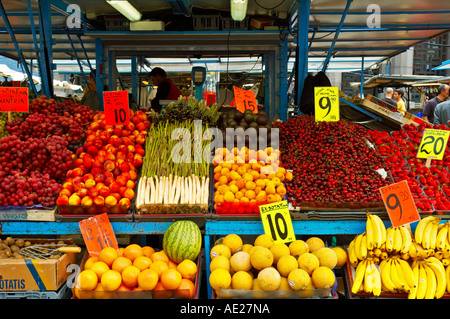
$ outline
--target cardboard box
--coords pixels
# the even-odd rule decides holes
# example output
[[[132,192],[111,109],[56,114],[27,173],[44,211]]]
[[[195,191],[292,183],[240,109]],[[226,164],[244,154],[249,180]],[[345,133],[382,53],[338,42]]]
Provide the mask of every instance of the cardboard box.
[[[64,254],[58,259],[33,259],[29,258],[23,259],[0,259],[0,291],[24,291],[28,290],[47,291],[57,291],[64,283],[70,274],[66,270],[68,265],[73,261],[72,254]],[[26,239],[33,243],[40,244],[54,242],[56,240],[36,239]]]

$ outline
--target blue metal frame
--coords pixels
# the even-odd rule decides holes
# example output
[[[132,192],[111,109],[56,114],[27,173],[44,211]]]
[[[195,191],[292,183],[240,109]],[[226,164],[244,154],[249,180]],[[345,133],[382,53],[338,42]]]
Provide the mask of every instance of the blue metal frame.
[[[347,0],[347,3],[343,13],[339,24],[335,34],[334,37],[333,41],[329,50],[323,66],[322,68],[322,72],[326,72],[327,67],[333,53],[334,48],[338,37],[343,25],[348,12],[351,4],[354,0]]]
[[[52,60],[53,53],[52,26],[50,0],[39,0],[39,33],[40,49],[39,53],[40,59],[39,67],[40,65],[41,86],[42,88],[41,93],[49,97],[53,96],[53,77],[52,73],[53,69]]]
[[[296,101],[296,105],[299,105],[304,85],[305,80],[308,72],[308,54],[309,48],[308,43],[309,25],[309,21],[311,0],[298,0],[298,32],[297,39],[298,51],[296,57],[298,65],[298,69],[296,69],[296,73],[295,80],[297,83]]]
[[[339,101],[345,103],[350,106],[364,114],[378,121],[382,121],[381,117],[378,116],[354,104],[347,100],[340,97],[339,96]]]
[[[80,60],[78,56],[77,51],[75,48],[69,32],[67,32],[67,36],[72,48],[74,54],[76,59],[79,66],[80,71],[82,75],[83,82],[89,87],[89,80],[87,79],[85,74]]]
[[[132,95],[134,100],[138,105],[138,85],[139,87],[138,78],[138,61],[137,56],[133,56],[131,59],[131,77]]]
[[[279,58],[280,68],[279,79],[280,85],[278,94],[280,101],[279,117],[281,121],[287,121],[288,105],[287,95],[288,87],[288,42],[285,37],[281,42]]]
[[[105,75],[103,73],[103,65],[104,59],[103,46],[102,42],[100,38],[96,38],[95,41],[96,63],[96,73],[95,77],[96,85],[96,89],[98,93],[99,99],[99,110],[102,111],[104,110],[103,101],[103,88]]]
[[[360,98],[363,98],[363,93],[364,89],[363,91],[364,75],[364,57],[363,55],[361,62],[361,69],[360,86]]]

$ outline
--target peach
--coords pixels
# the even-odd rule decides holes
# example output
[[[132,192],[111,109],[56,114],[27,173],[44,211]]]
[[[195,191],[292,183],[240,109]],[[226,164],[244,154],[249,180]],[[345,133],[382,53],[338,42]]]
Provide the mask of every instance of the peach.
[[[131,170],[129,171],[130,177],[131,180],[136,181],[138,176],[137,172],[135,170]]]
[[[95,167],[91,169],[91,173],[94,177],[95,176],[98,174],[102,174],[103,172],[103,171],[102,167]]]
[[[113,176],[109,176],[105,178],[104,183],[105,185],[109,185],[114,182],[115,182],[115,177]]]
[[[101,174],[98,174],[94,176],[94,180],[97,184],[99,183],[103,183],[106,178],[105,175]]]
[[[117,150],[118,152],[122,152],[126,154],[128,153],[128,147],[124,144],[120,144],[122,145],[117,146]]]
[[[91,187],[90,189],[89,187],[88,193],[91,198],[94,198],[98,196],[99,194],[98,188],[97,190],[96,187]]]
[[[93,179],[94,177],[92,173],[88,173],[86,174],[82,177],[83,181],[84,182],[85,182],[90,179]]]
[[[143,157],[141,155],[137,154],[135,154],[133,160],[133,162],[132,162],[135,167],[140,167],[143,163]]]
[[[102,173],[104,174],[106,178],[110,177],[114,177],[114,174],[113,173],[109,171],[106,171]]]
[[[88,189],[84,187],[82,188],[80,188],[77,192],[77,194],[81,199],[87,196],[88,194]]]
[[[117,160],[116,159],[116,158],[115,154],[114,154],[110,152],[108,152],[105,156],[105,160],[108,161],[108,160],[113,161]]]
[[[74,187],[72,183],[73,182],[65,182],[62,187],[63,189],[67,189],[72,193],[74,191]]]
[[[107,186],[102,182],[100,182],[96,184],[95,187],[97,190],[98,192],[102,187]]]
[[[74,163],[74,167],[76,167],[76,168],[81,166],[84,165],[84,160],[82,158],[79,158],[75,159]]]
[[[119,137],[115,139],[113,145],[114,143],[114,146],[118,147],[123,144],[123,141],[121,137]]]
[[[79,167],[73,169],[72,177],[79,177],[77,176],[82,177],[84,174],[83,169]]]
[[[97,196],[93,198],[93,203],[96,205],[104,205],[105,203],[105,199],[101,196]]]
[[[140,134],[136,136],[136,143],[139,144],[143,145],[145,142],[145,135],[141,133]]]
[[[112,206],[116,205],[118,201],[117,201],[116,197],[115,197],[111,195],[107,197],[106,197],[104,201],[105,204],[108,205]]]
[[[83,197],[81,201],[81,205],[85,206],[89,206],[93,205],[93,199],[91,197],[87,196],[85,197]]]
[[[122,196],[118,193],[112,193],[111,196],[115,197],[118,202],[122,197]]]
[[[100,156],[104,158],[105,157],[107,153],[104,149],[100,149],[97,154],[97,156]]]
[[[112,173],[113,173],[114,177],[116,177],[120,175],[121,173],[121,172],[120,168],[116,166]]]
[[[72,192],[68,189],[64,188],[59,192],[59,196],[66,196],[68,199],[72,194]]]
[[[115,169],[115,165],[113,161],[109,160],[106,160],[104,163],[104,168],[105,170],[110,172],[114,170]]]
[[[127,153],[126,153],[119,151],[116,154],[116,159],[120,159],[125,160],[127,159]]]
[[[93,145],[89,145],[91,146],[88,146],[87,151],[87,153],[93,155],[93,156],[97,155],[98,151],[99,151],[97,147]]]
[[[86,180],[85,183],[86,188],[89,189],[95,186],[96,184],[95,180],[91,178],[91,179]]]
[[[136,125],[136,129],[141,132],[145,130],[146,130],[146,124],[143,122],[141,122]]]
[[[104,186],[99,189],[99,195],[105,198],[109,196],[110,194],[111,196],[111,190],[106,186]]]
[[[69,204],[69,197],[68,197],[65,195],[61,195],[57,198],[56,203],[56,204],[60,206],[67,205]]]
[[[92,122],[89,127],[90,130],[95,131],[99,129],[100,129],[100,121],[94,121],[96,122]]]
[[[128,132],[133,132],[135,129],[135,124],[131,122],[129,124],[125,125],[125,130],[130,131]]]
[[[110,138],[111,134],[107,131],[102,131],[99,136],[100,139],[106,142]]]
[[[135,197],[135,193],[133,189],[127,188],[125,191],[123,196],[126,198],[129,198],[127,199],[131,200]]]
[[[126,172],[130,171],[130,166],[128,162],[125,161],[120,164],[120,169],[122,172]]]
[[[73,194],[69,197],[68,202],[68,204],[71,205],[76,206],[80,204],[81,203],[81,199],[77,194]]]
[[[118,203],[119,205],[125,207],[123,208],[129,209],[131,205],[131,203],[129,199],[127,198],[123,198],[121,199],[120,199]]]
[[[120,186],[119,190],[119,194],[123,197],[125,197],[125,194],[124,196],[126,189],[127,191],[127,187],[125,186]]]
[[[107,144],[104,148],[104,149],[107,153],[111,153],[115,154],[117,150],[115,146],[111,144]]]
[[[130,189],[135,189],[135,185],[136,186],[134,181],[130,179],[131,180],[128,180],[125,186]]]
[[[131,144],[127,146],[129,154],[130,153],[135,153],[136,151],[136,149],[134,145]]]
[[[119,189],[121,186],[120,184],[114,181],[115,182],[113,182],[109,185],[109,189],[110,189],[112,193],[115,193],[119,191]]]

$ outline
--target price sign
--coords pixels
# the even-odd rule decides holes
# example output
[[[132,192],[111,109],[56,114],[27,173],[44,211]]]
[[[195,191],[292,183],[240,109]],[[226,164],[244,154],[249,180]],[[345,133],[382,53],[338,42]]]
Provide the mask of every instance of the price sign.
[[[272,237],[275,243],[283,243],[290,242],[295,240],[295,235],[289,210],[287,201],[280,201],[282,202],[273,203],[259,206],[260,214],[264,229],[265,233],[266,234]]]
[[[101,250],[106,247],[112,247],[118,250],[118,243],[106,212],[80,221],[79,225],[85,244],[90,256],[98,256]]]
[[[340,120],[339,103],[339,91],[337,87],[314,87],[315,111],[315,120],[316,122],[320,121],[331,122]]]
[[[0,87],[0,112],[29,112],[29,107],[28,88],[24,87]]]
[[[235,103],[237,110],[238,110],[243,113],[244,111],[248,109],[252,111],[254,113],[258,113],[258,108],[254,92],[249,90],[245,90],[235,86],[233,87],[235,99]]]
[[[450,133],[450,131],[445,130],[433,129],[425,129],[423,133],[422,139],[418,151],[417,158],[432,159],[442,160],[444,155]]]
[[[407,181],[403,181],[386,186],[380,188],[381,195],[389,216],[391,222],[394,227],[396,227],[414,222],[420,220],[420,216],[415,205],[414,201],[409,188]]]
[[[124,125],[129,124],[130,119],[129,112],[129,108],[128,91],[104,91],[103,94],[103,98],[105,114],[105,119],[106,125]]]

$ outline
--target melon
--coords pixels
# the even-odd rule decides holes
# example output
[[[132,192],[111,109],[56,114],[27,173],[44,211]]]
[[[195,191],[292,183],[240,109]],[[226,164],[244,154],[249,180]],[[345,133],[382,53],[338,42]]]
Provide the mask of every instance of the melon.
[[[186,259],[194,261],[198,256],[201,250],[202,240],[201,232],[198,226],[195,222],[186,220],[182,220],[172,223],[166,230],[163,237],[163,249],[169,259],[178,264],[179,263]]]

